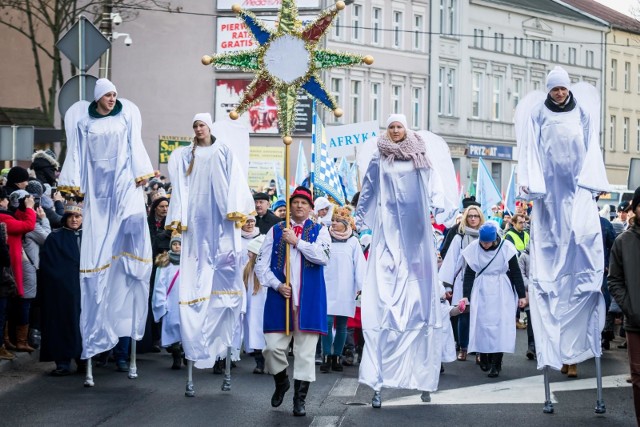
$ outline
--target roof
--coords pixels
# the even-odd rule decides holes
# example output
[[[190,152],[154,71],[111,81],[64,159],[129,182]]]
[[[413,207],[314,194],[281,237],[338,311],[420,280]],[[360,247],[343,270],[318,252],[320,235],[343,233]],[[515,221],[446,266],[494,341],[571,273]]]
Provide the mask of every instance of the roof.
[[[33,126],[37,128],[53,128],[52,124],[49,120],[46,114],[39,109],[32,109],[14,108],[0,107],[0,125],[18,125]]]
[[[511,6],[518,9],[541,12],[555,16],[558,16],[578,21],[590,23],[590,24],[603,25],[600,21],[593,19],[578,11],[572,9],[554,0],[492,0],[493,3],[498,3]],[[592,1],[584,0],[590,3],[595,3]]]
[[[614,28],[640,34],[640,22],[636,19],[621,13],[593,0],[559,0],[562,2],[579,9],[591,15],[601,19],[609,23]]]

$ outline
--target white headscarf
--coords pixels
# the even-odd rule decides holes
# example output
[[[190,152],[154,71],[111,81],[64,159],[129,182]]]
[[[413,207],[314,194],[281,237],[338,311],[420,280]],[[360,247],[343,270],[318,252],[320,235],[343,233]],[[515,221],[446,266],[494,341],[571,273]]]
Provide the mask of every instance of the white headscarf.
[[[197,121],[201,121],[206,124],[209,128],[210,131],[213,135],[213,125],[212,118],[210,113],[196,113],[194,117],[192,123],[192,124],[196,122]]]
[[[334,206],[327,198],[321,196],[314,200],[314,214],[318,215],[319,210],[329,208],[327,213],[323,218],[318,218],[318,222],[319,222],[325,225],[330,226],[332,221]]]
[[[559,66],[557,66],[552,70],[551,70],[547,76],[546,81],[546,86],[547,92],[556,87],[563,87],[568,89],[571,85],[571,81],[569,76],[566,70]]]
[[[101,78],[96,81],[94,92],[94,100],[97,102],[101,97],[110,92],[115,92],[117,96],[117,91],[115,85],[109,80],[105,78]]]

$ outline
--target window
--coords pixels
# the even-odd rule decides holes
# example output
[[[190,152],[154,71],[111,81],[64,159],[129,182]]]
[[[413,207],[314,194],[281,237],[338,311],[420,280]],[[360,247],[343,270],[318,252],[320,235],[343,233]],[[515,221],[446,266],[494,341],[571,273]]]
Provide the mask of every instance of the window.
[[[570,47],[568,50],[568,63],[572,65],[575,65],[576,63],[576,48],[574,48]]]
[[[413,41],[412,45],[414,50],[418,50],[419,51],[423,50],[423,36],[424,38],[423,29],[423,15],[414,15],[414,26]]]
[[[494,38],[494,50],[497,52],[504,52],[504,34],[502,33],[495,33]]]
[[[447,116],[454,116],[455,96],[455,84],[456,70],[452,69],[449,69],[447,75],[447,89],[448,93],[447,106]]]
[[[541,59],[542,53],[542,41],[540,40],[534,40],[532,41],[533,45],[533,58],[540,59]]]
[[[360,107],[361,105],[361,88],[362,84],[361,81],[353,80],[351,83],[351,122],[357,122],[361,121]]]
[[[524,42],[523,38],[514,37],[514,55],[524,56]]]
[[[447,34],[451,35],[456,34],[457,28],[457,4],[458,0],[440,0],[440,32],[443,34]]]
[[[514,109],[516,108],[522,96],[523,86],[523,80],[518,78],[514,80],[514,87],[512,95],[513,99],[513,105]]]
[[[585,63],[586,67],[593,68],[594,66],[594,51],[590,50],[587,50],[585,53]]]
[[[636,152],[640,153],[640,119],[637,119],[636,138]]]
[[[439,67],[438,94],[438,112],[440,115],[453,116],[455,112],[455,95],[456,73],[455,69],[447,67]]]
[[[474,29],[474,32],[473,47],[482,49],[484,48],[483,44],[484,40],[484,31],[480,29]]]
[[[331,93],[335,99],[338,106],[339,104],[340,106],[342,97],[341,98],[342,86],[342,79],[338,78],[331,78]],[[336,122],[340,122],[342,121],[340,117],[338,117],[332,116],[334,117],[333,121]]]
[[[494,75],[493,80],[493,87],[492,110],[492,119],[497,121],[501,120],[502,116],[502,105],[501,98],[502,94],[503,76],[498,75]]]
[[[491,172],[492,178],[496,184],[499,188],[500,190],[502,183],[502,164],[497,162],[491,162]]]
[[[352,40],[357,42],[361,41],[362,34],[361,23],[362,10],[362,6],[354,4],[352,7],[351,12]]]
[[[638,65],[637,78],[637,93],[640,93],[640,64]]]
[[[379,121],[381,114],[380,108],[381,102],[381,83],[371,83],[371,92],[370,96],[371,104],[371,120]]]
[[[341,21],[340,14],[337,14],[334,22],[333,31],[333,39],[337,40],[341,40],[342,38],[342,31],[341,26],[342,22]]]
[[[617,89],[617,60],[612,58],[611,63],[610,86],[610,88],[614,90]]]
[[[614,151],[615,149],[615,143],[616,123],[616,116],[611,114],[610,119],[610,141],[609,145],[610,151]]]
[[[420,129],[422,126],[422,107],[423,101],[422,88],[416,87],[412,87],[412,115],[413,113],[412,122],[412,127],[415,129]]]
[[[533,90],[540,90],[542,86],[541,81],[535,80],[532,81]]]
[[[550,46],[550,61],[554,62],[558,62],[559,58],[559,46],[560,45],[551,43]]]
[[[631,63],[629,62],[625,62],[624,75],[624,90],[628,92],[630,91],[630,81],[631,75],[630,77],[631,69]]]
[[[629,149],[629,133],[630,119],[626,116],[623,121],[623,151],[628,153]]]
[[[372,11],[372,44],[377,45],[382,44],[382,9],[374,7]]]
[[[392,103],[392,114],[402,113],[402,85],[391,85],[392,97],[391,99]]]
[[[472,107],[471,116],[474,118],[480,118],[481,114],[482,87],[483,77],[482,73],[478,72],[473,72],[472,77]]]
[[[398,48],[402,48],[402,22],[403,16],[402,12],[394,11],[393,14],[393,47]]]

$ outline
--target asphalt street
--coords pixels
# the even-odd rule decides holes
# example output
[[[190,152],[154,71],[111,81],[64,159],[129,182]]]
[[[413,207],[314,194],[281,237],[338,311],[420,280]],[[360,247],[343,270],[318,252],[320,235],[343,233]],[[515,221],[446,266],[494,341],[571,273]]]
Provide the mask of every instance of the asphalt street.
[[[245,355],[232,372],[232,391],[221,392],[222,376],[212,374],[211,370],[194,370],[195,398],[184,397],[186,369],[171,371],[171,357],[168,353],[138,355],[138,379],[128,379],[126,373],[116,372],[113,364],[94,370],[95,388],[83,388],[83,375],[76,374],[60,378],[49,376],[53,363],[36,363],[37,355],[22,354],[18,362],[0,362],[0,425],[31,426],[213,426],[420,426],[494,426],[499,423],[514,426],[635,426],[631,388],[624,380],[628,373],[626,351],[615,347],[623,341],[618,338],[602,358],[606,414],[594,414],[596,397],[595,366],[593,360],[578,365],[578,379],[568,379],[557,371],[551,377],[555,414],[543,414],[543,378],[535,363],[525,358],[526,332],[520,329],[517,334],[517,353],[505,356],[503,370],[498,378],[490,379],[475,364],[472,356],[466,361],[446,364],[438,392],[432,393],[432,403],[421,403],[418,391],[384,389],[382,409],[373,409],[370,405],[372,390],[357,383],[358,367],[348,367],[341,373],[317,374],[317,380],[311,385],[307,402],[307,417],[301,418],[291,416],[293,389],[288,392],[281,408],[271,408],[269,403],[273,388],[273,377],[252,374],[254,363],[252,358]]]

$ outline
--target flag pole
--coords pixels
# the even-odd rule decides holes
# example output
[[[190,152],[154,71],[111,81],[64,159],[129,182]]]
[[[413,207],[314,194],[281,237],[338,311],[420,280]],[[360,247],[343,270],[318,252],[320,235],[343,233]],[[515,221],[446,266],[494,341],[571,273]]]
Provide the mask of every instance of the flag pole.
[[[290,187],[288,183],[290,172],[290,146],[293,140],[290,136],[283,137],[283,142],[285,145],[285,174],[286,178],[285,193],[286,211],[285,220],[286,228],[290,228],[290,205],[289,201],[290,193]],[[285,244],[285,286],[290,288],[290,244]],[[288,337],[290,333],[290,298],[285,298],[285,333]]]

